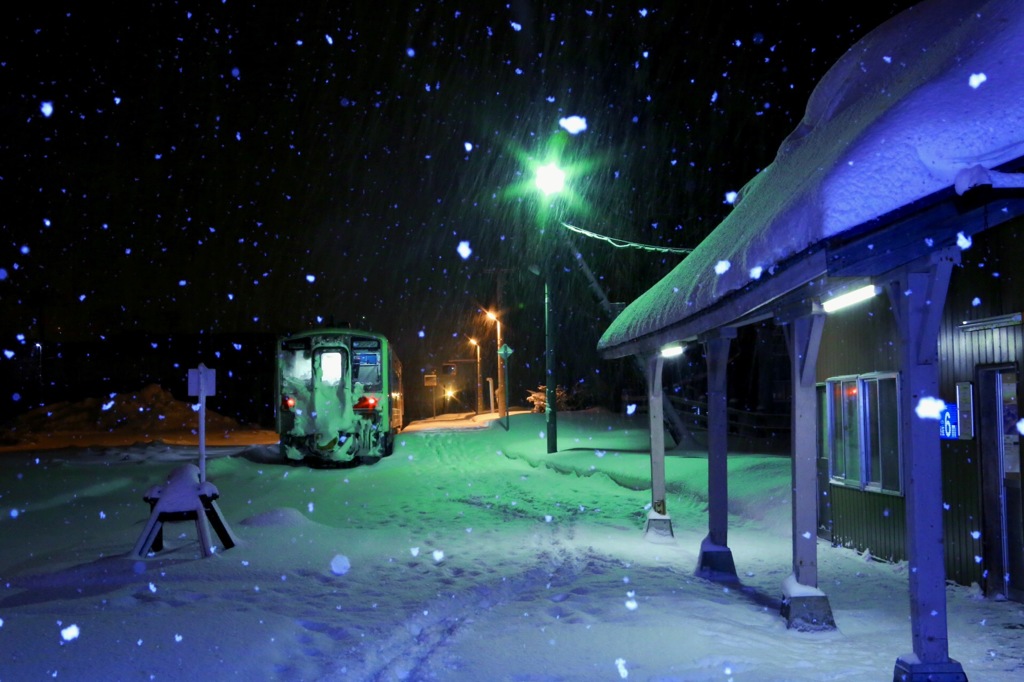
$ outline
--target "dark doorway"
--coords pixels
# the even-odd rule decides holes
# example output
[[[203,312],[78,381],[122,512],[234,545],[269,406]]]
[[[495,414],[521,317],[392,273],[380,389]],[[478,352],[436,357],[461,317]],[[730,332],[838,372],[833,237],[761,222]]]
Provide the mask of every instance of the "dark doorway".
[[[1017,368],[1013,365],[978,366],[979,445],[981,452],[983,512],[983,538],[985,574],[985,591],[988,596],[1002,596],[1018,601],[1024,601],[1024,508],[1022,504],[1020,462],[1020,434],[1018,430]]]
[[[830,430],[831,426],[830,417],[828,411],[828,397],[825,384],[820,384],[816,387],[818,410],[817,467],[818,532],[818,537],[833,542],[832,524],[832,510],[830,490],[830,474],[828,454],[828,446],[831,436]]]

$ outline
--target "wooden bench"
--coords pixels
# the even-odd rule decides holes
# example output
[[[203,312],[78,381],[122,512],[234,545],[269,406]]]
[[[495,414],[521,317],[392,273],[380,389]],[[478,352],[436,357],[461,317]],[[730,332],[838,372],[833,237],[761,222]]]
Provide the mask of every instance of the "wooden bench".
[[[163,549],[163,523],[170,522],[194,520],[203,556],[208,557],[214,553],[209,526],[212,525],[225,551],[238,544],[237,540],[224,518],[216,502],[219,492],[215,485],[208,481],[201,481],[200,468],[193,464],[186,464],[172,471],[166,480],[165,484],[151,487],[142,498],[150,504],[151,514],[147,524],[132,552],[134,556],[145,557],[151,552],[157,552]]]

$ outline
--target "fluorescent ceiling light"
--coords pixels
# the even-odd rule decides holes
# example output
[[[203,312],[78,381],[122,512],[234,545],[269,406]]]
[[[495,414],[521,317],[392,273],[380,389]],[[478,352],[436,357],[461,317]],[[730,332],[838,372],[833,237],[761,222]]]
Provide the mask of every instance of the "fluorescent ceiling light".
[[[1022,324],[1022,314],[1018,312],[1009,314],[968,321],[963,321],[959,328],[961,332],[966,332],[983,331]]]
[[[677,357],[683,354],[684,348],[682,345],[671,345],[673,346],[668,346],[661,349],[661,357],[668,358]]]
[[[879,287],[872,285],[869,285],[853,290],[831,299],[823,302],[822,307],[826,313],[831,313],[863,301],[870,299],[879,293]]]

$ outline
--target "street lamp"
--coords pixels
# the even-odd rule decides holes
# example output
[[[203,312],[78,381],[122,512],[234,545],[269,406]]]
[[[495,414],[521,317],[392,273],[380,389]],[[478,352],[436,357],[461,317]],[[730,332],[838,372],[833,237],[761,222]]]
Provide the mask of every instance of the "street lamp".
[[[546,196],[558,193],[564,188],[565,182],[565,172],[558,167],[555,163],[549,163],[537,168],[535,176],[535,186]]]
[[[554,305],[552,299],[552,263],[549,255],[545,260],[544,275],[545,297],[545,360],[546,379],[545,390],[545,406],[547,445],[547,453],[557,453],[557,384],[555,380],[556,363],[555,356],[555,328]],[[565,185],[565,172],[554,163],[548,163],[535,169],[535,186],[546,196],[550,196],[563,190]]]
[[[481,370],[481,351],[480,346],[476,339],[470,337],[469,342],[476,348],[476,408],[477,414],[482,413],[483,409]]]
[[[504,395],[504,361],[501,356],[501,348],[503,344],[500,319],[492,312],[487,311],[486,316],[496,323],[496,343],[498,354],[497,403],[498,407],[498,415],[500,416],[502,412],[507,412],[507,407]]]

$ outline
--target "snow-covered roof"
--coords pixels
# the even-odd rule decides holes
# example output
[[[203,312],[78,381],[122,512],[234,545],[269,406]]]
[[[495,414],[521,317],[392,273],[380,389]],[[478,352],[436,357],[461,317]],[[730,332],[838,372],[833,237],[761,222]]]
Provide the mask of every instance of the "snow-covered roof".
[[[989,169],[1024,156],[1024,0],[926,0],[875,29],[848,51],[826,74],[810,97],[803,122],[783,142],[774,161],[743,188],[732,212],[682,263],[625,309],[605,332],[598,346],[608,357],[656,350],[659,332],[696,315],[723,297],[742,289],[764,287],[777,273],[778,265],[823,240],[846,232],[951,186],[962,170],[979,165]]]

